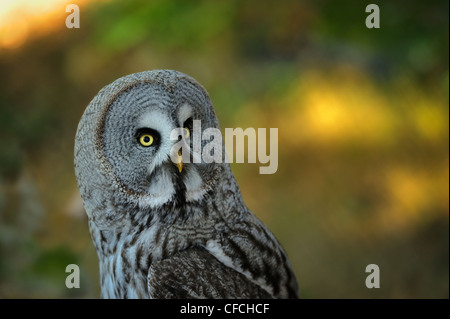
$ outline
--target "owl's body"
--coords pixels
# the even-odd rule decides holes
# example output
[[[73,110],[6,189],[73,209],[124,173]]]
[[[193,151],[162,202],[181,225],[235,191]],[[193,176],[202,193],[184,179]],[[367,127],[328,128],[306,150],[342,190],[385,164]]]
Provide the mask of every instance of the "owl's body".
[[[236,181],[227,163],[186,163],[176,166],[171,159],[172,146],[178,141],[169,139],[173,129],[186,127],[192,129],[192,120],[201,120],[202,128],[220,128],[207,93],[195,80],[177,71],[159,70],[133,74],[119,79],[102,89],[88,106],[79,124],[75,144],[75,170],[79,187],[89,219],[90,233],[100,261],[101,294],[103,298],[297,298],[297,283],[285,253],[271,232],[248,209],[243,201]]]

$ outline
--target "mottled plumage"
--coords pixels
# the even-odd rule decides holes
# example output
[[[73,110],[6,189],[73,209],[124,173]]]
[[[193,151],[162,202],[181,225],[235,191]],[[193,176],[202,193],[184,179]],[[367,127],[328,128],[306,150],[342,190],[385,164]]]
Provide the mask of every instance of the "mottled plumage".
[[[205,89],[192,78],[179,72],[167,70],[156,70],[129,75],[119,79],[102,89],[91,102],[80,120],[75,141],[75,172],[89,222],[91,236],[99,257],[102,298],[297,298],[297,283],[285,253],[276,239],[263,223],[252,214],[243,201],[237,184],[228,163],[185,163],[181,172],[168,157],[175,141],[170,139],[170,133],[173,129],[186,126],[193,120],[201,120],[202,130],[209,127],[220,128],[212,104]],[[147,148],[139,144],[137,134],[143,130],[149,130],[154,138],[154,144]]]

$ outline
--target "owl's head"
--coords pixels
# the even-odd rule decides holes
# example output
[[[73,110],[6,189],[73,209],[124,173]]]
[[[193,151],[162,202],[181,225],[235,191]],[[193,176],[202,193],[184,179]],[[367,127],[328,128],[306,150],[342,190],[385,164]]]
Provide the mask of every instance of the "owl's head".
[[[79,123],[75,141],[75,170],[78,183],[88,215],[94,217],[96,210],[103,210],[102,215],[108,210],[118,210],[113,205],[148,207],[154,208],[171,202],[175,205],[201,200],[206,193],[213,188],[217,174],[222,168],[223,164],[207,163],[202,160],[193,163],[193,154],[174,154],[175,143],[187,143],[192,151],[193,123],[197,120],[201,121],[201,129],[218,128],[218,122],[210,99],[205,89],[191,77],[176,71],[164,70],[155,70],[130,75],[119,79],[103,88],[87,107]],[[173,132],[180,132],[180,136],[174,139]],[[191,160],[181,163],[181,159],[186,157]]]

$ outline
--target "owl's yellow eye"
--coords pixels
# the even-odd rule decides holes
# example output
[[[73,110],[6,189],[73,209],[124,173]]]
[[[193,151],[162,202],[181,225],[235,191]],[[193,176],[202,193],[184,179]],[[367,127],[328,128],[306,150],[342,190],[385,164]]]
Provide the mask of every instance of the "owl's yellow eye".
[[[139,137],[139,141],[142,146],[147,147],[152,145],[154,141],[154,139],[152,135],[148,134],[143,134]]]
[[[185,129],[185,134],[184,136],[187,140],[190,136],[190,131],[188,127],[183,128]]]

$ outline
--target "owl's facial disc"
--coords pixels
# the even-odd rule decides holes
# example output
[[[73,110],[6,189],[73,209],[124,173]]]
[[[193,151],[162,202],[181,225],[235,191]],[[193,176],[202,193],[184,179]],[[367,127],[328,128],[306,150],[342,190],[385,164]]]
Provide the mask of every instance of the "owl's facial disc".
[[[214,126],[214,119],[209,112],[210,102],[206,101],[204,95],[195,93],[187,96],[182,92],[177,96],[168,93],[165,88],[155,84],[143,83],[128,89],[117,96],[109,108],[104,122],[103,139],[105,157],[110,165],[116,181],[120,184],[120,188],[131,194],[135,194],[141,205],[156,207],[174,200],[180,203],[187,201],[196,201],[201,199],[211,187],[215,169],[212,164],[184,161],[184,156],[195,156],[192,151],[182,151],[183,160],[176,154],[179,160],[174,163],[171,159],[171,154],[174,144],[180,141],[171,139],[171,134],[174,129],[181,129],[183,142],[192,141],[193,121],[198,119],[207,126]]]

